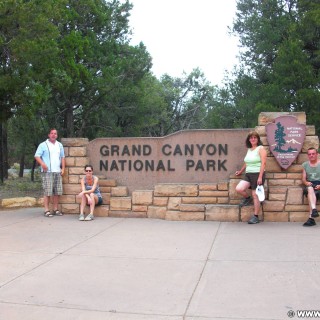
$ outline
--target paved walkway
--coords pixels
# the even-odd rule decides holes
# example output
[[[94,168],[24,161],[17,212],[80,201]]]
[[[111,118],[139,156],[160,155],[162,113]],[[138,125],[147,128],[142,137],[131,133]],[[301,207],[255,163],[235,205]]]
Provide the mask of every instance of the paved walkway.
[[[98,218],[91,222],[79,222],[75,215],[50,218],[43,217],[41,208],[0,211],[0,319],[21,320],[68,320],[72,319],[89,320],[168,320],[285,319],[289,319],[288,313],[299,310],[320,310],[320,224],[311,228],[303,228],[300,223],[262,223],[257,226],[244,223],[194,222],[177,222],[148,219]]]

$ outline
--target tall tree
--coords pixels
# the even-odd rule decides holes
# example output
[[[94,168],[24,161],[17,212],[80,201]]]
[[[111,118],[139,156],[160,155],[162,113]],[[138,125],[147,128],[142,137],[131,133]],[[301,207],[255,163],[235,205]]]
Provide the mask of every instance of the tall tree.
[[[237,89],[233,95],[234,103],[243,117],[248,117],[247,107],[251,107],[252,115],[256,115],[261,111],[305,111],[310,124],[316,124],[319,118],[317,103],[320,97],[319,86],[319,63],[320,35],[319,21],[320,3],[306,0],[270,0],[266,1],[256,0],[237,0],[237,17],[233,26],[233,30],[239,37],[242,48],[240,52],[240,60],[241,64],[236,73],[236,80],[231,80],[229,84],[230,91],[237,83]]]

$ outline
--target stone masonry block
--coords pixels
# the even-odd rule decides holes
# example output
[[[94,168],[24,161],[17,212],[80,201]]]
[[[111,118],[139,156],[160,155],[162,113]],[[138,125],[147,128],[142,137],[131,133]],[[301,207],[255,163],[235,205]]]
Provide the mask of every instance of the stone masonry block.
[[[68,203],[73,204],[71,203],[76,203],[76,195],[61,195],[59,198],[59,203]]]
[[[264,221],[269,222],[288,222],[289,220],[289,216],[288,212],[266,212],[265,210],[264,215]]]
[[[317,150],[319,147],[319,138],[316,136],[306,136],[302,149],[302,152],[307,152],[308,148],[313,147],[315,147]]]
[[[156,206],[167,206],[168,202],[168,199],[170,198],[166,197],[154,197],[153,200],[153,205]]]
[[[75,159],[75,166],[80,167],[84,168],[83,169],[84,171],[85,164],[86,166],[89,162],[89,158],[87,157],[77,157],[73,158]]]
[[[228,205],[207,205],[206,207],[205,216],[205,220],[214,221],[239,221],[239,208],[238,206]]]
[[[314,136],[315,134],[315,126],[313,125],[307,125],[306,128],[306,136]]]
[[[173,211],[169,211],[171,210],[167,211],[165,216],[165,220],[176,221],[203,221],[204,219],[204,212],[189,212]]]
[[[198,185],[196,184],[158,184],[155,186],[154,195],[157,196],[197,196],[198,194]]]
[[[61,141],[64,147],[74,147],[85,146],[89,144],[89,140],[86,138],[62,138]]]
[[[230,199],[242,199],[242,196],[235,191],[236,187],[240,181],[240,179],[231,179],[229,183],[229,195]]]
[[[66,157],[65,159],[66,167],[76,166],[75,165],[75,158],[71,157]]]
[[[33,207],[37,205],[37,201],[36,198],[32,197],[20,197],[18,198],[11,198],[3,199],[1,203],[2,207],[6,208],[10,208],[29,207]]]
[[[287,190],[287,187],[285,186],[269,186],[269,194],[286,194]]]
[[[148,206],[146,205],[132,205],[132,211],[135,212],[147,212],[148,208]]]
[[[63,194],[66,195],[75,195],[79,194],[80,190],[81,192],[81,188],[80,184],[64,184],[63,187]]]
[[[273,201],[285,201],[286,199],[286,194],[270,193],[269,192],[268,200]]]
[[[128,188],[125,186],[119,186],[117,187],[112,187],[111,190],[111,196],[114,197],[124,197],[128,196]]]
[[[181,204],[180,207],[180,211],[185,212],[204,212],[205,210],[205,205],[203,204]]]
[[[217,203],[220,204],[228,204],[229,202],[229,198],[227,197],[221,197],[217,198]]]
[[[72,157],[85,157],[87,155],[87,151],[86,147],[69,147],[69,156]]]
[[[181,203],[186,204],[213,204],[217,203],[217,198],[213,197],[182,197],[182,199]]]
[[[82,167],[70,167],[68,168],[69,174],[70,175],[79,175],[83,176],[83,171],[84,171]]]
[[[274,173],[274,177],[272,178],[277,179],[287,179],[287,173]]]
[[[229,192],[227,191],[199,191],[199,197],[227,197],[229,196]]]
[[[110,210],[113,211],[131,210],[131,197],[114,197],[116,198],[111,197],[110,202]]]
[[[108,217],[109,215],[110,208],[109,205],[99,205],[101,206],[96,206],[94,212],[94,216],[99,217]]]
[[[101,187],[100,183],[99,185],[101,194],[102,193],[107,193],[111,194],[111,188],[113,187]]]
[[[138,191],[133,191],[132,194],[132,204],[137,205],[151,205],[153,202],[153,191],[151,190],[140,190]]]
[[[103,204],[110,204],[111,194],[109,193],[102,193]]]
[[[287,199],[286,204],[293,205],[299,205],[303,204],[303,199],[302,188],[289,188],[287,194]]]
[[[300,164],[295,164],[295,163],[291,165],[287,170],[288,173],[299,173],[301,176],[302,168]]]
[[[147,214],[148,218],[160,219],[164,219],[167,211],[166,207],[149,206],[148,209]]]
[[[284,211],[293,212],[309,212],[309,205],[307,204],[303,205],[286,205],[284,209],[286,210]],[[274,210],[269,210],[272,211]]]
[[[168,206],[168,210],[181,210],[179,209],[180,207],[181,201],[181,197],[169,197]]]
[[[218,187],[217,184],[199,184],[199,191],[212,191],[217,190]]]
[[[289,215],[289,221],[292,222],[306,222],[308,220],[309,216],[309,212],[290,212]]]
[[[227,182],[222,182],[218,183],[218,190],[223,191],[227,191],[229,187],[229,183]]]
[[[271,211],[269,212],[278,211],[283,211],[285,206],[284,201],[273,201],[265,200],[263,203],[263,210],[264,212]]]
[[[288,173],[287,176],[288,180],[289,179],[301,180],[301,173]]]
[[[252,216],[254,213],[254,207],[252,206],[247,206],[239,208],[240,212],[240,221],[244,222],[248,222],[248,221]],[[260,208],[258,215],[260,220],[263,220],[263,215],[261,205]]]
[[[73,184],[78,184],[80,185],[81,176],[77,175],[69,175],[68,183]]]
[[[266,172],[270,173],[271,172],[281,172],[281,168],[278,163],[274,157],[269,157],[267,158],[266,167]]]
[[[281,116],[287,115],[294,116],[297,118],[297,122],[301,124],[306,124],[306,116],[305,112],[262,112],[259,114],[258,121],[258,125],[263,126],[265,126],[267,123],[272,122],[273,123],[275,119]]]
[[[79,214],[80,210],[80,208],[79,204],[73,203],[75,204],[61,204],[61,211],[65,214]]]
[[[116,180],[112,179],[99,179],[99,186],[102,187],[116,187],[117,185]]]
[[[126,218],[147,218],[147,216],[146,212],[134,212],[130,210],[131,211],[124,211],[126,210],[118,211],[111,211],[110,209],[109,213],[109,217]]]
[[[268,182],[269,187],[276,186],[293,186],[295,185],[295,181],[292,179],[270,179]]]

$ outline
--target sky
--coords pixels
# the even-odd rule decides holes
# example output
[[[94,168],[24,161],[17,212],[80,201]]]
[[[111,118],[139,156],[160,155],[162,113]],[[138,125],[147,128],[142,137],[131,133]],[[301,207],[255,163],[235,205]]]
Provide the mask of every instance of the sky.
[[[134,7],[131,11],[130,26],[133,32],[131,44],[136,45],[142,41],[145,45],[153,60],[153,66],[152,71],[157,78],[166,73],[173,77],[181,77],[183,72],[189,73],[195,68],[199,67],[204,73],[206,78],[213,85],[218,85],[222,82],[225,70],[231,71],[237,63],[238,45],[237,38],[228,34],[228,26],[231,27],[235,18],[236,6],[236,0],[149,0],[130,0]]]

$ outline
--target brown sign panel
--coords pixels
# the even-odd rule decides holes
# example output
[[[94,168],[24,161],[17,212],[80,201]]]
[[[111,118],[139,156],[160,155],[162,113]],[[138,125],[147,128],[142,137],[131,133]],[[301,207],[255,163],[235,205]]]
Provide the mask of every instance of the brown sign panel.
[[[146,137],[124,138],[99,138],[90,142],[88,146],[88,154],[94,169],[95,174],[105,176],[110,179],[115,179],[120,186],[127,186],[130,192],[134,190],[150,190],[158,183],[211,183],[228,180],[230,175],[242,166],[246,151],[245,142],[249,129],[232,129],[230,130],[192,130],[180,131],[165,137],[151,138]]]
[[[305,139],[306,131],[306,125],[298,123],[296,117],[292,116],[280,116],[274,120],[274,123],[268,123],[266,126],[267,139],[270,147],[270,150],[279,164],[281,168],[287,169],[293,162],[301,151]]]

